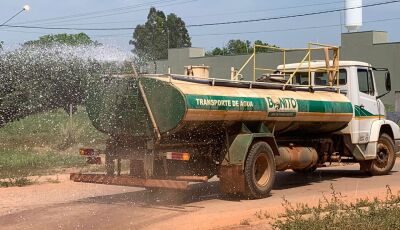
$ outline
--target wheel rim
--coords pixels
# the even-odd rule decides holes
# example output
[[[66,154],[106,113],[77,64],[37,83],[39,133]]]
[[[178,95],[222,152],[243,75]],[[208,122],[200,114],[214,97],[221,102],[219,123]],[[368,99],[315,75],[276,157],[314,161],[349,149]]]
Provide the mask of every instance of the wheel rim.
[[[377,156],[376,160],[376,164],[379,168],[383,168],[387,166],[388,165],[389,157],[389,148],[383,143],[379,143],[378,146]]]
[[[265,153],[261,153],[257,158],[253,166],[253,173],[254,173],[253,177],[255,184],[259,187],[264,187],[268,182],[270,177],[270,173],[268,161],[267,157]]]

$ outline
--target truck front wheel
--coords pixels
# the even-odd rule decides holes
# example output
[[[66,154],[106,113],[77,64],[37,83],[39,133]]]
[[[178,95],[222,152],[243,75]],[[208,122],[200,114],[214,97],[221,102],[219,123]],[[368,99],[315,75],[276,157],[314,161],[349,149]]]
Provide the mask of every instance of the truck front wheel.
[[[274,183],[275,179],[276,170],[275,165],[274,155],[272,150],[268,143],[260,141],[253,144],[248,154],[246,159],[244,172],[246,195],[250,198],[262,198],[267,196],[270,192]]]
[[[385,175],[389,173],[392,169],[395,163],[396,158],[394,150],[394,144],[392,138],[386,134],[382,134],[379,139],[377,145],[377,154],[376,159],[369,161],[360,162],[361,170],[365,171],[372,175]]]

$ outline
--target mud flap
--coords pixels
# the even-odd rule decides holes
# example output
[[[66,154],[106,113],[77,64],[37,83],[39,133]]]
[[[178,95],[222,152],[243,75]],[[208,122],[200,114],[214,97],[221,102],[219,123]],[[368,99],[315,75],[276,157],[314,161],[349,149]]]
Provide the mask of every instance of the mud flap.
[[[232,165],[241,165],[243,171],[243,166],[247,156],[250,147],[254,140],[261,140],[265,141],[269,144],[273,151],[275,155],[279,155],[278,147],[273,134],[267,129],[262,122],[257,128],[254,133],[243,123],[242,123],[240,132],[235,136],[233,140],[230,144],[228,150],[222,163],[223,166]]]
[[[243,172],[242,165],[227,165],[225,166],[221,166],[220,171],[219,169],[220,186],[220,190],[222,193],[229,194],[235,194],[242,193],[242,195],[245,191],[245,181]]]
[[[262,122],[256,125],[247,125],[242,123],[239,131],[234,137],[227,150],[223,161],[220,167],[218,175],[220,179],[220,189],[222,193],[234,194],[239,193],[244,194],[246,193],[246,189],[244,171],[244,167],[248,152],[252,144],[256,140],[261,140],[266,142],[269,144],[275,155],[278,155],[278,148],[274,136],[267,128]]]
[[[396,156],[400,156],[400,140],[395,140],[395,152]]]

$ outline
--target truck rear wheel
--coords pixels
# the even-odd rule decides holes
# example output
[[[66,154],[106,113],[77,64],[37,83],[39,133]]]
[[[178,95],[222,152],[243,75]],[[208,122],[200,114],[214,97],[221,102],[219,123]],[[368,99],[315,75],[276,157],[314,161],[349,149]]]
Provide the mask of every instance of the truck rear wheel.
[[[244,172],[246,195],[250,198],[262,198],[267,196],[270,192],[274,183],[275,179],[276,170],[275,165],[274,155],[272,150],[268,143],[260,141],[253,144],[248,154],[246,159]]]
[[[379,138],[377,145],[377,155],[376,159],[368,161],[360,162],[361,170],[365,171],[372,175],[385,175],[389,173],[392,169],[395,163],[396,158],[394,150],[394,144],[392,138],[386,134],[382,134]]]

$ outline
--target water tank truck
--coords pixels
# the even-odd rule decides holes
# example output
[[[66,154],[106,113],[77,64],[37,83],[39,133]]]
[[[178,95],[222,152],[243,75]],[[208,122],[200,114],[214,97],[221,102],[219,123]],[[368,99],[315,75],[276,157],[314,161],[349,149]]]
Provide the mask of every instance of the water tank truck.
[[[109,136],[106,149],[101,151],[105,154],[106,174],[71,174],[71,179],[78,182],[96,183],[154,188],[187,189],[190,182],[205,182],[215,175],[219,176],[221,193],[240,193],[252,198],[261,198],[269,195],[275,180],[276,171],[292,170],[303,174],[310,173],[328,162],[348,162],[359,163],[362,171],[372,175],[383,175],[391,172],[400,148],[400,130],[397,124],[385,119],[384,105],[379,98],[388,93],[377,94],[374,76],[377,71],[385,71],[386,91],[391,91],[390,74],[387,69],[377,69],[367,63],[354,61],[339,61],[339,47],[316,44],[317,48],[304,49],[306,54],[301,62],[289,64],[284,62],[268,74],[256,79],[256,67],[253,61],[253,81],[237,80],[242,71],[257,54],[255,50],[243,67],[232,74],[233,80],[210,78],[207,71],[197,71],[201,66],[186,69],[186,74],[147,74],[135,76],[107,77],[93,83],[86,104],[89,117],[95,127]],[[94,149],[81,149],[80,153],[88,157],[89,162],[99,162]],[[325,59],[318,61],[311,61],[311,52],[321,51]],[[129,162],[129,173],[124,175],[121,171],[122,160]],[[289,51],[274,47],[280,51]]]

